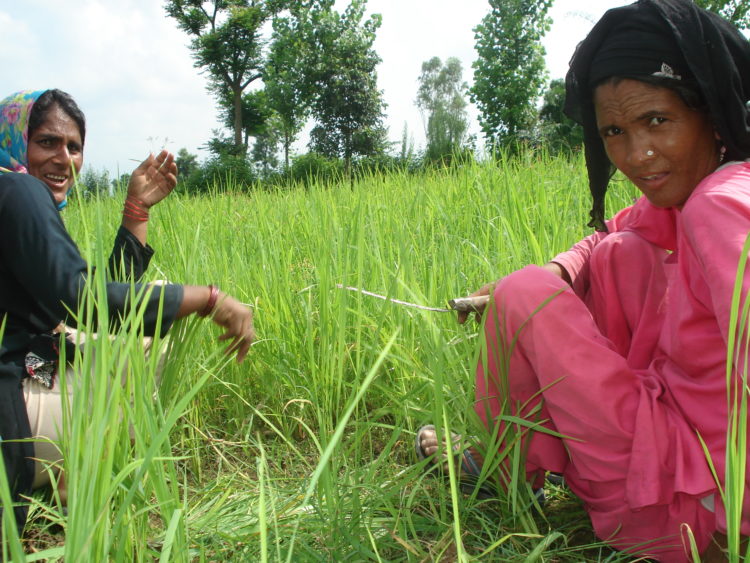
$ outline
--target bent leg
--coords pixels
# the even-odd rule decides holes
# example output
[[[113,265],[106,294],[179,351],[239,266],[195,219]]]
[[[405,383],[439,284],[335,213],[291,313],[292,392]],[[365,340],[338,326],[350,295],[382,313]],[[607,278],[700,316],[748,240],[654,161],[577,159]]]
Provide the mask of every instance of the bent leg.
[[[605,337],[584,303],[560,278],[532,265],[505,278],[496,287],[493,305],[486,318],[485,331],[488,353],[477,369],[476,411],[490,428],[501,413],[527,416],[536,408],[544,427],[564,435],[564,440],[537,431],[525,440],[527,471],[530,476],[541,470],[562,472],[574,492],[584,500],[598,536],[623,549],[637,549],[639,543],[649,541],[660,558],[683,557],[680,539],[680,524],[691,526],[700,550],[705,548],[713,531],[713,515],[701,507],[698,498],[673,490],[669,465],[683,449],[701,450],[690,429],[665,400],[657,378],[641,370],[634,370],[612,341]],[[652,506],[632,501],[629,496],[635,482],[639,498],[656,498]],[[661,449],[641,437],[657,436],[670,446]],[[638,455],[634,455],[634,443],[638,444]]]
[[[67,401],[68,407],[72,406],[74,393],[77,386],[74,368],[68,365],[64,372],[66,393],[63,393],[62,381],[55,381],[52,390],[30,378],[24,378],[22,388],[34,446],[35,470],[33,489],[40,488],[50,483],[49,468],[58,474],[63,458],[58,444],[62,438],[63,412],[63,401]],[[155,377],[158,386],[166,355],[166,346],[164,345],[154,352],[160,355]],[[88,339],[86,335],[69,327],[67,331],[78,344],[83,346]],[[143,341],[143,348],[147,357],[151,352],[153,339],[147,336]],[[120,377],[121,384],[125,385],[129,366],[126,361]],[[131,425],[129,429],[132,438],[135,433]],[[95,339],[97,335],[92,335],[90,339]]]
[[[646,368],[651,361],[663,322],[668,275],[672,268],[667,251],[651,244],[637,234],[630,232],[612,233],[598,244],[592,254],[590,262],[589,286],[583,298],[602,334],[610,340],[619,354],[626,358],[629,366],[635,368]]]
[[[633,417],[638,401],[637,378],[610,341],[603,336],[583,303],[562,280],[538,267],[530,266],[503,279],[496,287],[492,309],[487,316],[485,331],[488,352],[485,366],[480,362],[477,375],[477,412],[486,423],[500,414],[502,401],[506,398],[511,402],[510,407],[525,406],[518,414],[526,416],[535,408],[540,408],[540,391],[546,387],[539,417],[550,422],[544,426],[559,432],[591,428],[593,433],[587,436],[588,447],[582,449],[576,460],[583,477],[609,480],[623,475],[612,467],[626,465],[632,441]],[[535,433],[531,439],[527,455],[528,463],[547,470],[565,471],[570,453],[561,440],[545,434]],[[571,441],[567,448],[578,449]]]

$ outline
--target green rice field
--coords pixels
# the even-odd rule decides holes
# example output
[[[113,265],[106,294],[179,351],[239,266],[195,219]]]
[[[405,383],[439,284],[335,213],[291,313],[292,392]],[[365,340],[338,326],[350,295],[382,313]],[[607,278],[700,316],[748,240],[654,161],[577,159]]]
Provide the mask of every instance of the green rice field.
[[[545,507],[536,506],[527,485],[516,478],[498,498],[485,499],[460,490],[454,470],[442,478],[426,473],[414,454],[414,431],[430,421],[463,435],[488,436],[473,411],[474,370],[480,354],[480,324],[457,325],[454,314],[409,308],[338,288],[337,283],[424,305],[439,306],[527,264],[541,264],[587,234],[589,202],[583,159],[530,155],[415,174],[392,173],[336,184],[242,192],[218,185],[209,196],[175,194],[153,209],[149,238],[157,252],[147,274],[150,280],[213,284],[254,307],[258,340],[241,366],[224,356],[215,325],[193,317],[182,321],[144,358],[136,311],[112,339],[100,338],[74,361],[83,382],[67,417],[63,447],[69,498],[67,513],[62,512],[54,490],[35,493],[25,537],[4,544],[3,560],[92,561],[414,561],[633,561],[597,542],[581,505],[567,489],[548,484]],[[104,265],[118,221],[122,197],[72,203],[63,217],[91,264]],[[609,213],[630,203],[636,188],[616,179],[607,200]],[[77,312],[87,332],[107,332],[92,306]],[[520,466],[517,443],[488,457],[488,462],[507,457],[516,469]],[[103,308],[101,275],[88,301]],[[159,349],[167,356],[161,370]]]

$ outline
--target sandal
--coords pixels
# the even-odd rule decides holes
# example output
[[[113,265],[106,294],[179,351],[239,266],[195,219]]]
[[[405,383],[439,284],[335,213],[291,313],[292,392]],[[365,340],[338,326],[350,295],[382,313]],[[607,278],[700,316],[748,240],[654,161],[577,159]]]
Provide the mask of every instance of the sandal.
[[[467,446],[462,451],[460,457],[460,463],[459,484],[462,491],[466,494],[472,494],[476,489],[477,493],[477,498],[481,499],[498,498],[498,489],[485,481],[481,486],[477,487],[478,480],[481,474],[481,469]],[[427,431],[436,432],[435,425],[423,425],[416,433],[415,442],[415,451],[419,461],[431,460],[425,467],[426,471],[438,471],[442,472],[442,463],[436,463],[436,454],[426,455],[421,445],[422,434]],[[457,434],[451,432],[451,442],[455,449],[460,445],[461,437]]]
[[[461,451],[460,464],[459,485],[463,493],[472,494],[476,490],[477,499],[484,500],[494,498],[499,498],[499,492],[496,486],[487,480],[477,487],[481,473],[481,468],[470,451],[468,445]],[[426,455],[421,445],[422,434],[427,431],[437,434],[435,426],[431,424],[420,427],[415,436],[415,452],[419,461],[428,460],[432,461],[425,466],[426,471],[442,471],[442,463],[436,463],[436,454]],[[538,504],[543,507],[546,501],[544,488],[534,489],[534,495]],[[461,442],[461,436],[451,432],[451,441],[455,451]]]

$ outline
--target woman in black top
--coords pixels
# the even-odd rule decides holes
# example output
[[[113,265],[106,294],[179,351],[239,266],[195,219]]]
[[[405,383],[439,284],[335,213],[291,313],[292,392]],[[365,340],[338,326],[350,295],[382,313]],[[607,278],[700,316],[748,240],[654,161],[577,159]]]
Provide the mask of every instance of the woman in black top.
[[[65,205],[67,195],[82,165],[85,134],[85,118],[70,96],[58,90],[14,94],[0,103],[0,173],[0,210],[0,322],[5,324],[0,348],[0,445],[14,501],[30,492],[34,471],[34,445],[30,442],[17,442],[32,436],[22,391],[22,381],[33,372],[42,383],[54,384],[49,368],[50,352],[60,340],[52,332],[62,323],[76,325],[68,310],[76,311],[87,282],[87,266],[63,225],[59,212]],[[167,284],[155,287],[148,293],[143,323],[146,335],[153,335],[159,322],[163,336],[175,320],[193,313],[209,317],[226,330],[220,339],[231,341],[229,352],[236,352],[238,362],[243,360],[254,338],[251,309],[214,287]],[[154,252],[146,243],[148,209],[168,195],[175,186],[177,169],[172,154],[162,151],[157,157],[151,155],[133,172],[110,263],[110,273],[124,272],[138,281]],[[115,323],[130,307],[131,283],[111,280],[107,285],[108,313]],[[20,530],[25,522],[26,506],[20,505],[14,509]],[[39,362],[29,365],[29,358],[36,358]]]

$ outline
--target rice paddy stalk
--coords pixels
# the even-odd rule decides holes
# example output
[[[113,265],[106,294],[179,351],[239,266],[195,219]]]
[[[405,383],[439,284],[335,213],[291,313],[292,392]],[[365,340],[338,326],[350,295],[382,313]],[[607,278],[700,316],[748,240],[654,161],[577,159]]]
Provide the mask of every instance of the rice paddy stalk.
[[[138,310],[109,338],[99,338],[73,361],[84,388],[66,417],[64,452],[70,507],[64,534],[45,546],[52,555],[62,542],[66,560],[172,561],[325,560],[420,561],[440,558],[520,560],[537,548],[543,557],[580,562],[583,551],[611,553],[588,539],[568,548],[559,539],[542,540],[555,531],[529,513],[530,494],[523,482],[519,451],[498,452],[497,435],[489,469],[507,461],[516,464],[515,500],[484,501],[461,492],[455,475],[443,484],[424,474],[413,458],[413,432],[423,423],[441,421],[444,429],[491,438],[473,411],[473,377],[483,339],[475,324],[459,327],[451,315],[407,310],[336,289],[335,284],[356,285],[399,299],[441,305],[531,262],[545,261],[583,236],[589,205],[582,159],[471,164],[416,175],[400,172],[362,177],[352,188],[314,182],[309,187],[241,193],[235,186],[216,187],[203,195],[175,194],[153,209],[149,240],[157,250],[148,271],[149,279],[215,284],[254,307],[258,337],[246,362],[239,366],[225,358],[215,340],[219,331],[208,322],[181,321],[151,350],[167,350],[162,368],[155,353],[144,357]],[[119,199],[96,198],[72,202],[64,220],[99,278],[119,216]],[[86,331],[107,334],[109,329],[85,304],[77,314]],[[612,208],[628,204],[634,190],[622,187],[609,193]],[[104,308],[102,278],[86,302]],[[52,499],[39,494],[36,506],[57,510]],[[114,383],[125,372],[125,385]]]
[[[730,562],[740,561],[740,545],[744,495],[746,486],[748,399],[748,356],[750,333],[748,329],[748,313],[750,309],[750,303],[743,284],[750,250],[750,235],[744,245],[737,269],[731,307],[726,368],[727,395],[729,416],[727,435],[726,458],[726,472],[722,499],[726,510],[728,552]]]

